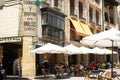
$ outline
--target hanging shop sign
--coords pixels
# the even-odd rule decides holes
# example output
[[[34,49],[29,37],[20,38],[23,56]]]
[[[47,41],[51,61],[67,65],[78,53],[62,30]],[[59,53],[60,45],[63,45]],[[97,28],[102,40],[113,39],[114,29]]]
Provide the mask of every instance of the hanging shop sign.
[[[37,22],[37,16],[36,11],[37,13],[36,1],[32,0],[24,0],[23,3],[23,10],[24,8],[23,12],[23,16],[22,20],[23,18],[22,22],[23,20],[22,25],[22,29],[21,34],[27,36],[36,36],[36,32]]]
[[[22,41],[21,37],[9,37],[5,38],[0,38],[0,43],[6,43],[17,42],[21,42]]]

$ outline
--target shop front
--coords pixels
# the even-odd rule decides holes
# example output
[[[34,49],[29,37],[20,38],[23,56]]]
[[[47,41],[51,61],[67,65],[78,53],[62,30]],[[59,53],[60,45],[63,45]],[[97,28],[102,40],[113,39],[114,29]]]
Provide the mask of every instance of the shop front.
[[[30,37],[8,37],[4,38],[0,38],[0,63],[1,63],[3,68],[5,69],[6,75],[14,76],[18,76],[25,77],[33,76],[37,75],[35,73],[35,56],[34,54],[30,54],[30,47],[31,49],[30,45],[32,44],[32,38]]]
[[[22,48],[21,37],[8,37],[6,38],[0,38],[0,62],[2,65],[2,66],[5,70],[7,75],[13,75],[14,73],[13,74],[14,61],[18,58],[22,56]]]

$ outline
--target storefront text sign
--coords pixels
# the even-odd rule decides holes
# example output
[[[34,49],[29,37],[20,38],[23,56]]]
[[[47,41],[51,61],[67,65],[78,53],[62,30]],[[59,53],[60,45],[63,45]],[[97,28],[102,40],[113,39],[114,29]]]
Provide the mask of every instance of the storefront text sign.
[[[36,19],[37,15],[36,12],[37,8],[34,0],[24,0],[23,3],[24,4],[23,7],[24,11],[23,9],[23,22],[22,27],[23,25],[22,30],[22,35],[29,36],[36,36],[36,32],[37,22],[37,17]]]
[[[22,42],[21,37],[8,37],[6,38],[0,38],[0,43],[6,43],[17,42],[21,42],[21,40]]]

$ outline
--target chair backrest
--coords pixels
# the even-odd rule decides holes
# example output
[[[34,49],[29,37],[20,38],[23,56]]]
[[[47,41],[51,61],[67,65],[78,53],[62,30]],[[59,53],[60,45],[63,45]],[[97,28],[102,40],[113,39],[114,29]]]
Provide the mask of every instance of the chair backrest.
[[[84,77],[88,77],[88,75],[87,71],[83,70],[82,71]]]
[[[111,78],[111,76],[110,72],[106,72],[105,76],[108,78]]]
[[[99,80],[104,80],[103,76],[99,75],[98,78],[99,76]]]
[[[111,78],[105,78],[108,80],[114,80]]]

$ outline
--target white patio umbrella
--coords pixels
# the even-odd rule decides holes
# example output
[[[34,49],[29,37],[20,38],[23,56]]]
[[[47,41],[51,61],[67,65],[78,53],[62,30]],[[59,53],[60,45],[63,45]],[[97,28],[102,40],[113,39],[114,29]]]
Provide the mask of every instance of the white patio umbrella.
[[[48,43],[46,44],[41,47],[39,47],[31,51],[31,53],[41,54],[48,53],[67,53],[67,50],[62,47],[51,43]]]
[[[87,47],[81,46],[83,47],[79,47],[80,54],[81,53],[85,54],[89,53],[93,53],[92,49],[91,49]]]
[[[80,52],[78,47],[72,44],[65,46],[64,49],[68,50],[70,55],[75,54],[79,54]]]
[[[111,54],[112,52],[112,50],[111,50],[104,48],[94,47],[96,48],[91,49],[94,54],[99,54],[100,55],[107,54]],[[118,52],[113,51],[113,53],[116,54]]]
[[[112,54],[112,51],[108,49],[104,48],[94,47],[95,48],[91,49],[93,53],[93,54],[98,55],[99,55],[103,56],[103,60],[104,60],[104,56],[108,54],[108,55]],[[95,56],[95,62],[98,60]],[[115,50],[113,53],[114,54],[116,54]]]
[[[96,47],[92,49],[92,52],[95,54],[103,54],[103,50],[101,48],[97,47]]]
[[[80,43],[92,46],[108,47],[112,47],[112,53],[111,51],[112,55],[112,59],[111,70],[111,77],[113,77],[113,47],[115,46],[119,46],[120,42],[120,37],[118,36],[120,33],[120,31],[116,30],[118,29],[113,28],[112,29],[102,32],[95,34],[91,36],[86,37],[81,40]]]
[[[86,45],[93,46],[106,47],[112,47],[112,42],[113,40],[113,45],[116,46],[118,46],[120,42],[120,37],[118,35],[120,34],[120,30],[119,32],[117,29],[112,28],[112,29],[102,32],[95,34],[84,38],[79,42]]]
[[[78,47],[72,44],[70,44],[64,47],[64,50],[65,48],[68,52],[69,56],[68,60],[69,58],[69,66],[72,62],[72,55],[75,54],[80,54],[79,49]]]
[[[103,51],[103,54],[111,54],[112,50],[110,50],[105,48],[101,50]],[[113,54],[117,54],[117,52],[113,51]]]
[[[97,59],[98,61],[97,56],[98,55],[103,55],[103,53],[102,49],[98,47],[93,47],[95,48],[91,49],[93,54],[94,54],[95,58],[94,56],[94,59],[97,64]]]

